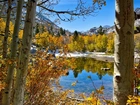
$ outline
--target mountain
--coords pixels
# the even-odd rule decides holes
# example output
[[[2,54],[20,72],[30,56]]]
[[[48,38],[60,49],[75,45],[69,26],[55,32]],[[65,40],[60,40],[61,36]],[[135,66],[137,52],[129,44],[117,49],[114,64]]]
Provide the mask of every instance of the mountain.
[[[135,33],[139,33],[138,32],[140,33],[140,8],[136,8],[135,11],[135,25],[134,23],[135,27]]]
[[[107,31],[112,27],[108,25],[104,25],[106,26],[101,27],[103,26],[95,27],[94,27],[90,29],[86,32],[84,33],[89,34],[98,34],[100,30],[101,31],[105,33],[109,32]]]
[[[135,29],[135,33],[140,33],[140,8],[136,8],[134,12],[135,12],[135,25],[134,23]],[[112,26],[106,25],[102,27],[102,32],[103,30],[105,34],[107,34],[111,33],[115,31],[115,26]],[[100,28],[101,27],[94,27],[90,29],[86,32],[84,33],[89,34],[98,34],[98,32]]]
[[[51,29],[55,35],[59,32],[60,32],[60,28],[62,27],[60,27],[46,17],[42,14],[41,13],[37,13],[36,20],[37,23],[40,23],[46,26],[48,29],[49,31]],[[86,35],[91,34],[98,34],[100,32],[105,32],[103,33],[107,34],[111,33],[115,31],[115,26],[103,25],[105,26],[95,27],[91,28],[85,32],[80,32]],[[136,33],[140,32],[140,8],[136,8],[134,12],[135,12],[135,25],[134,23],[135,27],[135,33]],[[69,32],[71,31],[65,30],[67,35],[71,35],[73,33]]]
[[[102,27],[105,29],[107,29],[111,27],[112,26],[106,25]]]
[[[97,33],[97,29],[99,28],[96,27],[91,28],[89,31],[86,32],[89,34],[96,34]]]
[[[36,14],[37,14],[36,18],[36,22],[42,24],[47,27],[47,28],[50,32],[50,29],[54,34],[54,35],[58,34],[59,31],[60,33],[60,28],[62,27],[60,27],[46,17],[44,17],[46,16],[42,14],[37,12]],[[115,26],[103,25],[105,26],[95,27],[91,28],[85,32],[80,32],[85,35],[98,34],[99,32],[103,32],[103,33],[107,34],[111,33],[115,31]],[[136,8],[134,12],[135,12],[135,25],[134,23],[135,27],[135,33],[136,33],[140,32],[140,8]],[[72,33],[70,31],[66,30],[65,31],[66,35],[71,35]]]
[[[36,15],[37,13],[36,18],[36,22],[40,24],[43,24],[49,32],[53,33],[54,35],[58,35],[58,33],[61,34],[60,30],[62,29],[65,33],[65,35],[69,35],[68,36],[72,34],[69,30],[66,30],[61,27],[60,27],[53,22],[42,14],[37,12]]]
[[[115,32],[115,26],[111,26],[113,27],[108,28],[106,32],[106,34],[108,34],[114,32]]]
[[[49,26],[51,26],[56,29],[60,29],[56,24],[47,18],[42,14],[37,12],[36,15],[37,13],[36,18],[36,22],[42,24]]]
[[[140,8],[136,8],[135,11],[136,14],[139,18],[140,14]]]

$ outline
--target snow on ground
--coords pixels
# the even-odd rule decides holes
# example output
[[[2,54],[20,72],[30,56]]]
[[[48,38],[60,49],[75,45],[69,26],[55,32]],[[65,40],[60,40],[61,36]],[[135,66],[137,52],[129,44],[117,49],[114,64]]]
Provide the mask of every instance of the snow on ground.
[[[86,53],[81,53],[75,52],[77,53],[70,53],[64,54],[56,53],[55,56],[60,56],[73,57],[87,57],[89,55]]]
[[[70,53],[64,54],[56,53],[55,56],[60,56],[73,57],[95,57],[93,56],[102,57],[114,57],[114,55],[106,55],[105,52],[85,52],[87,53],[73,52],[75,53]]]
[[[69,57],[88,57],[95,58],[97,60],[106,61],[110,62],[114,62],[114,54],[108,55],[104,52],[87,52],[85,53],[76,52],[72,53],[68,53],[64,55],[65,54],[56,53],[55,55],[56,57],[60,56]],[[140,58],[140,57],[138,53],[135,53],[135,62],[137,58],[137,62]]]

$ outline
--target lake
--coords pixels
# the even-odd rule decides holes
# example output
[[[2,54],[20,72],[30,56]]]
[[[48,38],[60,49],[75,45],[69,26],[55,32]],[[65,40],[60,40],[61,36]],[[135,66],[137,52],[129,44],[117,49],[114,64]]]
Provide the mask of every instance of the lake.
[[[80,93],[85,93],[86,95],[90,95],[95,89],[96,86],[96,89],[101,88],[99,87],[104,86],[104,94],[105,98],[109,98],[112,99],[113,93],[113,76],[112,78],[113,72],[113,63],[106,62],[100,61],[98,61],[92,58],[75,58],[75,61],[68,65],[71,67],[73,67],[73,69],[70,69],[68,73],[68,75],[60,77],[60,84],[63,88],[64,90],[67,89],[71,89],[75,91],[75,93],[79,94]],[[101,68],[110,68],[110,70],[104,70]],[[74,86],[71,85],[75,83],[77,84]],[[89,75],[92,79],[92,82],[90,78],[89,77],[88,79]],[[94,87],[93,85],[94,82]]]

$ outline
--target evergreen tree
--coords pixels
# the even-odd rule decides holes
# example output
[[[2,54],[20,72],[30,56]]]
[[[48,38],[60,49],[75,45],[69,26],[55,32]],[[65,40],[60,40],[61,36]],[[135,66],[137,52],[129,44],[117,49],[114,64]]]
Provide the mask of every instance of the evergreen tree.
[[[65,28],[63,31],[63,35],[66,35]]]
[[[100,26],[97,33],[101,35],[103,35],[105,33],[105,29],[104,31],[102,26]]]
[[[63,28],[60,28],[60,35],[64,35],[64,31]]]
[[[60,37],[60,33],[58,31],[56,36]]]
[[[37,22],[36,27],[35,34],[38,34],[39,32],[39,24]]]
[[[73,41],[77,41],[78,39],[78,33],[75,29],[73,37]]]

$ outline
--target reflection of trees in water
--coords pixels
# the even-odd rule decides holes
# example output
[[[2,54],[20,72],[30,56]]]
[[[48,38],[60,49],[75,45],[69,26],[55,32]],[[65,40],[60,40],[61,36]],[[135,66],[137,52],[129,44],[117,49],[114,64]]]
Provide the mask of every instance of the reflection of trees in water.
[[[100,80],[101,78],[102,80],[102,76],[104,76],[106,74],[113,75],[113,63],[101,61],[98,61],[92,58],[86,58],[82,57],[84,58],[75,58],[73,62],[69,62],[69,66],[71,67],[75,67],[73,68],[74,74],[74,76],[77,77],[80,72],[81,74],[82,70],[86,70],[88,72],[97,73],[97,74]],[[107,70],[103,70],[100,68],[110,68],[110,70],[106,71]]]
[[[102,79],[102,75],[97,73],[99,79],[101,80]]]
[[[78,77],[79,72],[77,71],[72,72],[74,73],[74,76],[75,78]]]

